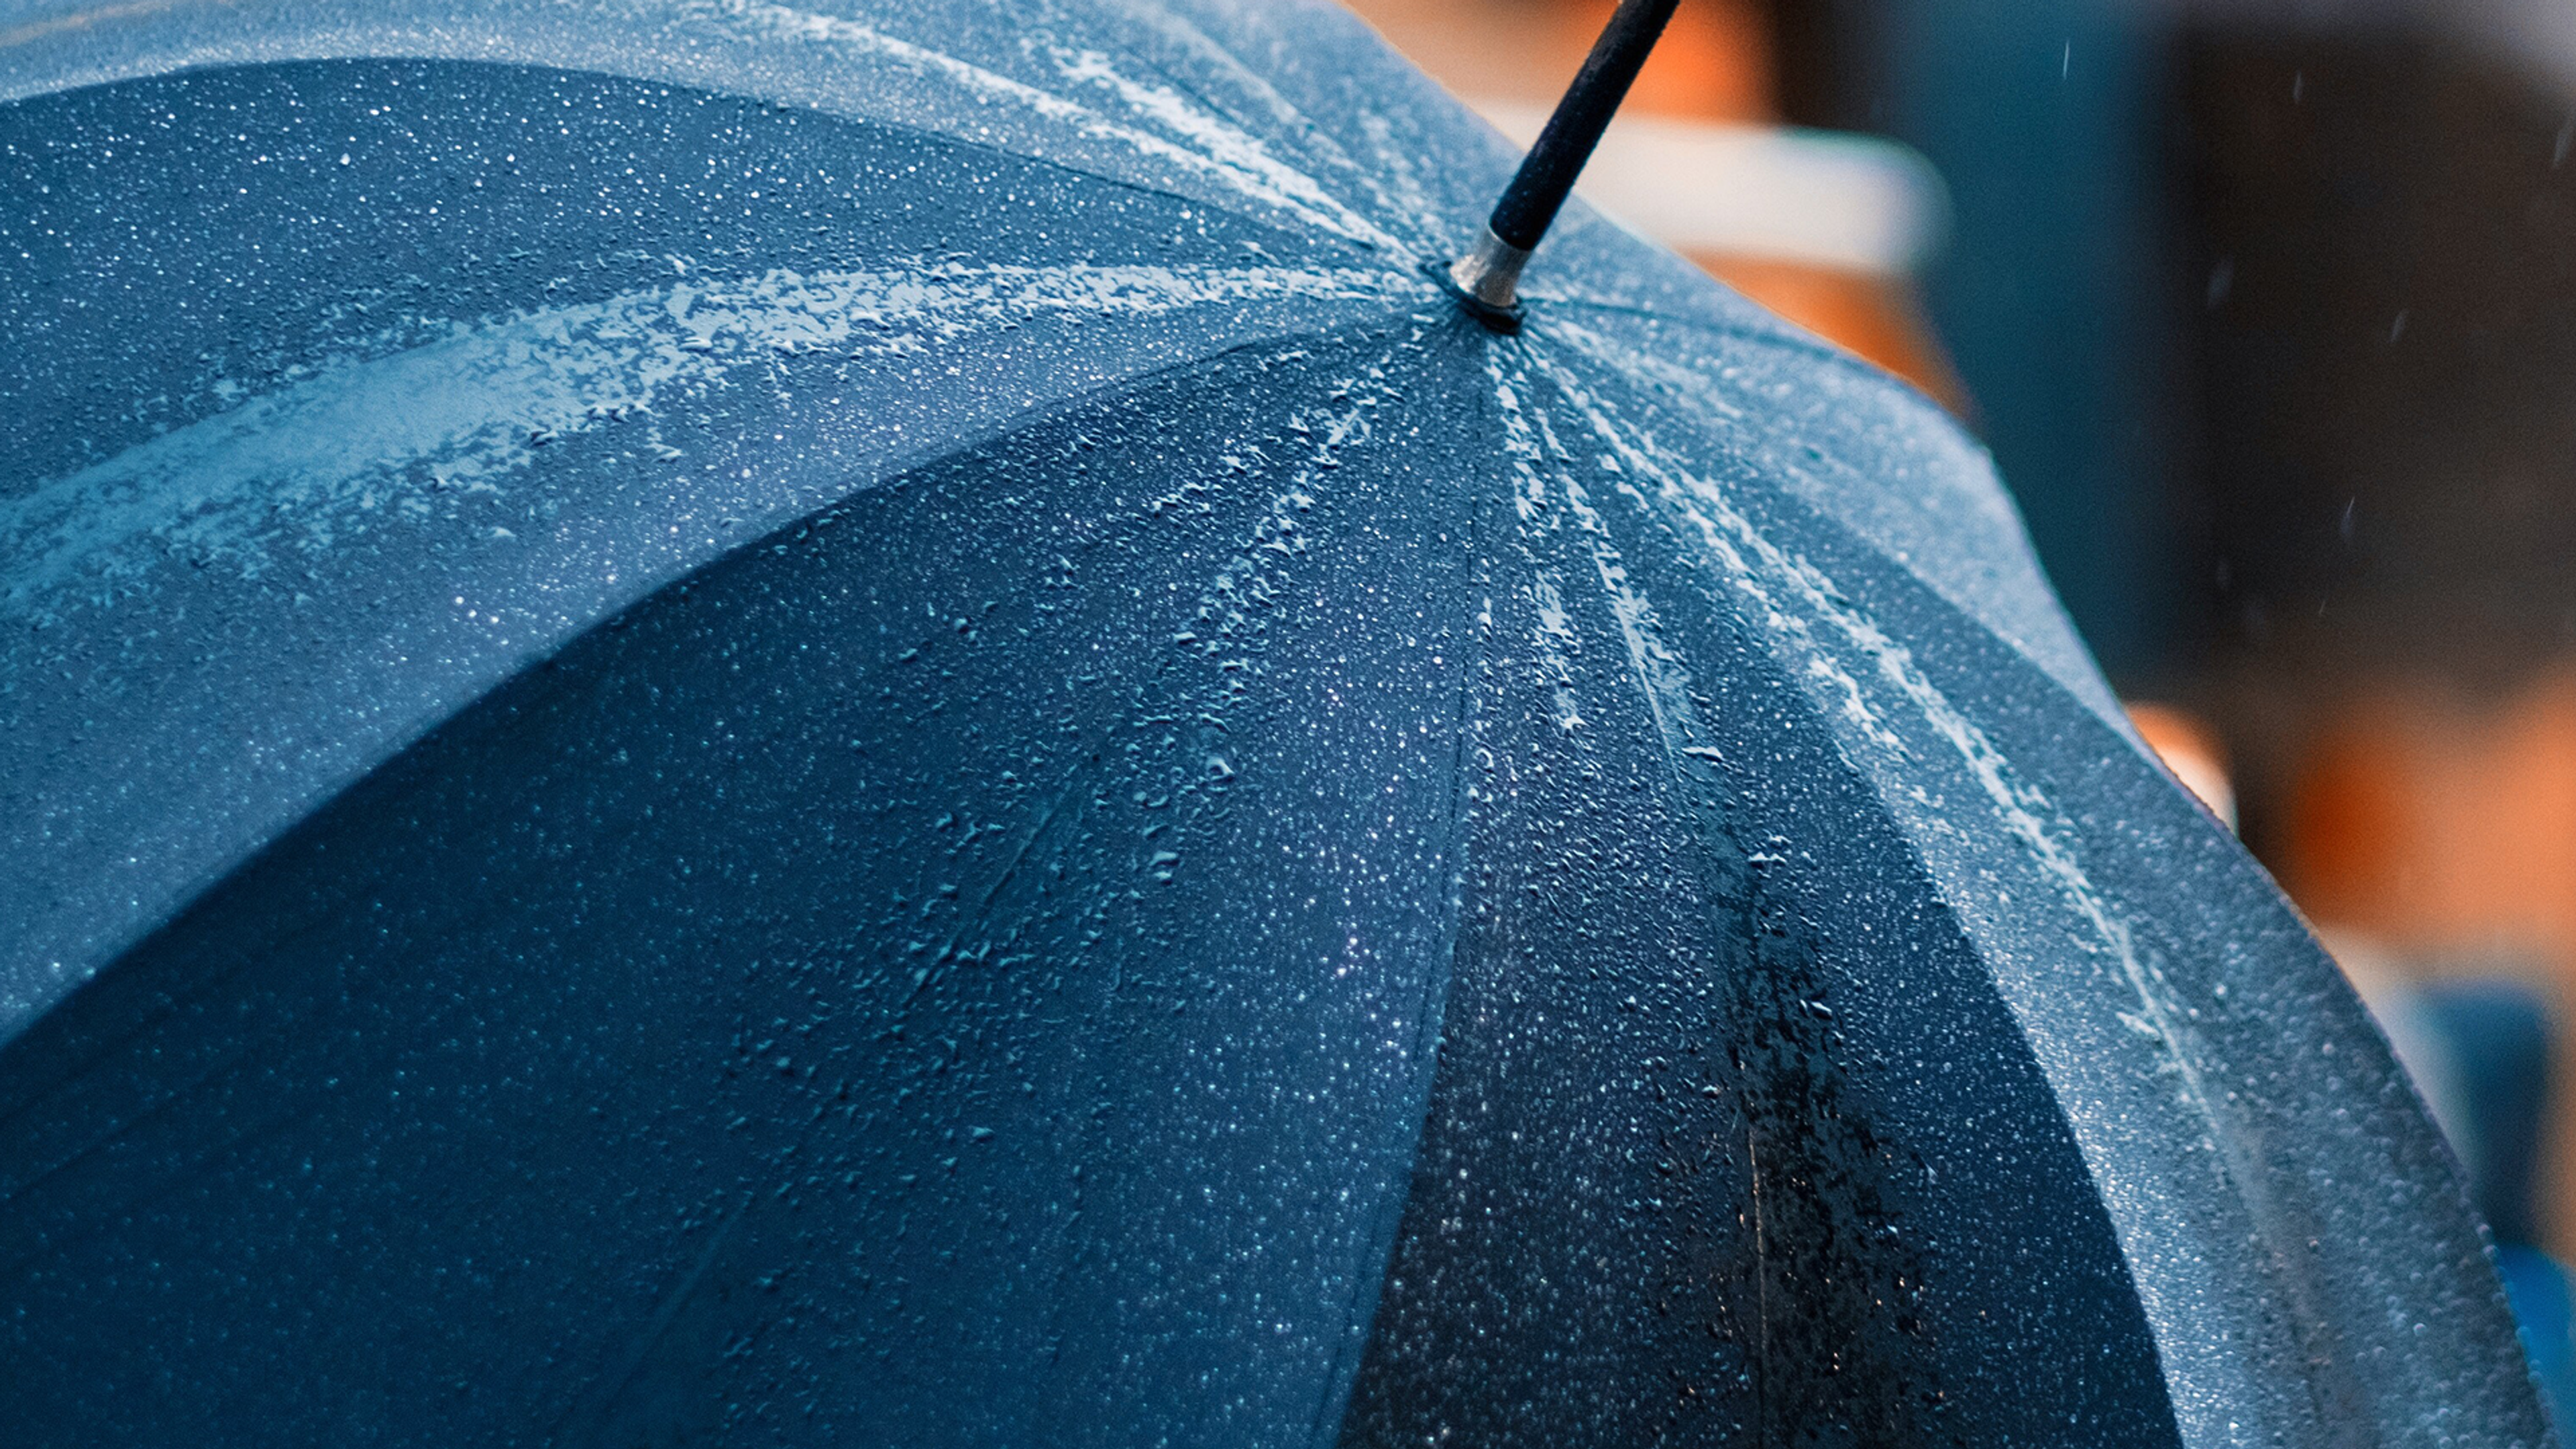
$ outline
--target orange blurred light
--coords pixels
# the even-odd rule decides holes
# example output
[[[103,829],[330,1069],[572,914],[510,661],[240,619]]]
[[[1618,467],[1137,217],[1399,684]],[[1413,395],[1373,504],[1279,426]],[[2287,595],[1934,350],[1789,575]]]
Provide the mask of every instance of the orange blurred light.
[[[2134,728],[2176,778],[2231,830],[2236,822],[2235,796],[2224,746],[2214,731],[2196,717],[2176,707],[2148,702],[2130,702],[2126,707]]]
[[[2431,690],[2389,691],[2355,704],[2312,745],[2292,787],[2281,856],[2283,883],[2313,918],[2363,928],[2408,950],[2441,957],[2536,950],[2566,970],[2576,969],[2576,674],[2558,673],[2510,696],[2486,702]]]

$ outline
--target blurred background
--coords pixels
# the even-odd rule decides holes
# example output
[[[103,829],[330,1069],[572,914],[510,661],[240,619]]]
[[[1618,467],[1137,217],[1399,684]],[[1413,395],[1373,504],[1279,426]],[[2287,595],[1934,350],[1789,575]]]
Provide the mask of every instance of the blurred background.
[[[1992,448],[2061,595],[2148,739],[2278,876],[2371,1002],[2451,1137],[2488,1215],[2529,1348],[2567,1423],[2576,1398],[2563,1261],[2576,1251],[2576,1114],[2564,1021],[2576,981],[2576,165],[2576,4],[2566,0],[1686,0],[1586,182],[1586,195],[1776,311],[1905,376],[1959,416]],[[1612,9],[1612,0],[1356,0],[1354,9],[1508,134],[1529,138]]]

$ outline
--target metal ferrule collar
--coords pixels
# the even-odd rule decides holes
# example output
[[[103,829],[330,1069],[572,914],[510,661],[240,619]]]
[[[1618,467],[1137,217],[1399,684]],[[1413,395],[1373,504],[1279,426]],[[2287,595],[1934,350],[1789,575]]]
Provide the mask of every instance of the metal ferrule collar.
[[[1474,248],[1450,266],[1449,277],[1470,302],[1496,313],[1513,315],[1518,311],[1517,281],[1532,252],[1505,242],[1489,228],[1484,229]]]

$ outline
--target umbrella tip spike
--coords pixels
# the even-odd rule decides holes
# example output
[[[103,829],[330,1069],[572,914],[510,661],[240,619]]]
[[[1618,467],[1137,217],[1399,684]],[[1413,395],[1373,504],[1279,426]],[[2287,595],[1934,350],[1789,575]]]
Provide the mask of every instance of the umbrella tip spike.
[[[1438,276],[1475,319],[1497,332],[1516,332],[1522,321],[1517,286],[1521,270],[1546,233],[1675,9],[1678,0],[1623,0],[1497,202],[1475,246]]]

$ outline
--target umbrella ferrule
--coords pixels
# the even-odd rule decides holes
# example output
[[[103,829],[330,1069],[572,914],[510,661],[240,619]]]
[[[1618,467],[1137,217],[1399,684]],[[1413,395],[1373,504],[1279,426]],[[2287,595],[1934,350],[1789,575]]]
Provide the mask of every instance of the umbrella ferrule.
[[[1518,332],[1522,315],[1517,293],[1518,278],[1532,253],[1529,249],[1512,245],[1488,227],[1483,230],[1474,247],[1447,269],[1446,277],[1472,315],[1494,331]]]
[[[1448,268],[1445,280],[1455,288],[1463,307],[1495,331],[1516,332],[1521,324],[1516,282],[1522,268],[1545,235],[1675,9],[1679,0],[1622,0],[1580,69],[1501,195],[1475,248]]]

